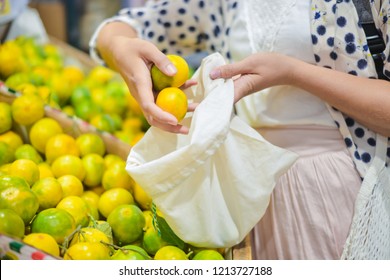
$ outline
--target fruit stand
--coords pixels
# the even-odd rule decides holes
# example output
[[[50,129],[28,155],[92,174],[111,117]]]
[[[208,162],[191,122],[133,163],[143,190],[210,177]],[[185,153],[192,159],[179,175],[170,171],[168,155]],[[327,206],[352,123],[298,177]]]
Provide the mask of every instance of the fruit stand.
[[[117,75],[110,72],[101,72],[105,82],[112,81],[116,85],[115,90],[128,95],[121,99],[126,99],[127,103],[125,105],[118,103],[118,98],[114,100],[111,107],[103,107],[104,113],[114,112],[113,110],[117,108],[122,108],[118,115],[127,117],[120,119],[121,128],[127,126],[128,130],[114,129],[110,130],[103,126],[98,126],[104,122],[93,122],[92,117],[84,118],[86,111],[71,111],[72,108],[66,105],[72,101],[65,102],[63,95],[59,94],[55,99],[50,99],[50,95],[45,95],[44,84],[40,83],[42,91],[40,93],[46,98],[43,115],[36,121],[29,123],[35,114],[32,114],[25,120],[21,118],[13,123],[11,131],[20,136],[23,143],[32,146],[34,142],[31,136],[32,127],[42,118],[55,120],[61,127],[61,134],[65,134],[71,137],[75,142],[79,139],[81,135],[90,134],[98,135],[104,144],[104,152],[101,153],[99,159],[104,160],[106,155],[114,155],[119,157],[122,161],[121,166],[124,171],[124,164],[129,153],[132,145],[141,139],[143,134],[147,129],[139,109],[134,102],[129,96],[128,92],[124,92],[121,82]],[[151,201],[134,182],[127,184],[132,179],[117,179],[120,177],[109,177],[103,182],[105,176],[101,170],[100,178],[97,183],[87,183],[86,175],[84,174],[79,178],[87,191],[96,193],[100,196],[105,192],[114,188],[110,183],[115,182],[124,182],[121,191],[127,190],[131,194],[128,203],[136,205],[137,209],[131,209],[138,211],[148,211],[154,223],[159,210],[153,209]],[[23,241],[22,237],[11,236],[0,232],[0,258],[9,259],[54,259],[64,257],[70,259],[75,259],[67,253],[65,255],[61,253],[61,257],[47,253]],[[73,71],[75,67],[83,70],[81,71],[88,74],[81,79],[85,80],[88,75],[97,69],[101,70],[100,66],[96,65],[89,57],[89,56],[66,44],[51,37],[51,47],[60,50],[61,55],[65,58],[64,64],[72,65]],[[21,96],[27,96],[39,87],[34,87],[20,82],[21,76],[14,75],[15,79],[9,79],[0,82],[0,102],[11,105]],[[249,234],[241,243],[231,248],[223,248],[216,250],[222,254],[224,259],[245,260],[251,259],[251,250]],[[85,228],[93,222],[96,224],[101,220],[106,220],[109,216],[109,214],[101,216],[104,211],[103,206],[99,206],[93,211],[87,212],[94,218],[88,219],[90,223],[78,222],[79,227]],[[128,246],[138,246],[143,247],[139,243],[139,236],[131,240],[126,237],[122,241],[118,243],[111,249],[117,252],[119,247],[125,244]],[[38,221],[40,217],[34,215],[33,222],[27,225],[26,234],[40,231],[34,229],[39,228]],[[100,101],[107,106],[110,104],[108,97],[99,95],[98,87],[95,87],[96,96],[100,96]],[[65,163],[57,163],[60,167],[53,170],[57,176],[66,175],[60,170],[65,168]],[[68,95],[67,100],[74,100],[73,105],[80,104],[81,100],[75,95]],[[75,153],[76,160],[72,161],[71,165],[76,166],[81,158],[86,157],[87,153],[83,155]],[[0,179],[2,175],[8,175],[8,169],[0,167]],[[62,237],[56,241],[63,247],[67,237]],[[73,237],[80,233],[73,226],[70,231]],[[48,154],[41,150],[40,154],[44,160],[48,158]],[[30,188],[35,187],[35,183],[42,178],[31,180]],[[114,239],[120,239],[119,234],[119,229],[114,231]],[[151,254],[148,252],[148,258],[152,257],[156,254],[156,250],[152,250]],[[55,61],[45,60],[48,66],[55,64]],[[38,73],[45,73],[45,69],[36,67]],[[142,233],[146,227],[145,222],[142,217],[143,225],[140,229]],[[27,39],[24,46],[34,47]],[[54,164],[61,155],[56,156],[58,157],[53,157],[52,168]],[[13,158],[14,161],[9,160],[3,165],[9,165],[17,160]],[[192,254],[201,248],[192,248]],[[91,176],[90,182],[94,180],[97,175]],[[60,91],[62,87],[57,84],[57,90]],[[47,209],[39,209],[38,213],[42,212]],[[72,93],[78,91],[74,87]],[[56,83],[51,80],[51,86]],[[10,86],[16,85],[16,90]],[[72,173],[77,177],[79,173]],[[32,79],[39,77],[36,74]],[[131,112],[128,115],[122,112]],[[63,195],[61,200],[67,197]],[[58,201],[55,208],[58,208]],[[67,83],[63,79],[62,83]],[[96,83],[96,79],[91,81]],[[111,221],[115,220],[111,216]],[[98,230],[102,227],[97,226]],[[111,228],[109,233],[112,235]],[[127,245],[131,243],[136,245]],[[26,121],[25,125],[22,121]],[[43,139],[43,135],[39,136]],[[113,221],[110,226],[115,223]]]

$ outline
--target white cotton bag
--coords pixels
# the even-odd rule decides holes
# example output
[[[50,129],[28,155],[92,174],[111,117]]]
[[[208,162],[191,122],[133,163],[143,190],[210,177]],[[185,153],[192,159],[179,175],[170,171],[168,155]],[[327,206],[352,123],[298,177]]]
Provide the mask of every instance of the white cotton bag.
[[[197,85],[185,90],[189,101],[200,103],[193,114],[189,112],[182,123],[190,127],[189,135],[173,134],[151,126],[145,135],[131,150],[127,160],[127,171],[132,177],[152,198],[154,202],[175,234],[188,244],[203,247],[231,247],[242,241],[264,214],[277,179],[292,165],[297,158],[296,154],[270,144],[256,131],[234,114],[234,85],[231,79],[210,80],[209,72],[216,67],[225,64],[223,57],[217,52],[204,58],[200,67],[192,78],[198,81]]]

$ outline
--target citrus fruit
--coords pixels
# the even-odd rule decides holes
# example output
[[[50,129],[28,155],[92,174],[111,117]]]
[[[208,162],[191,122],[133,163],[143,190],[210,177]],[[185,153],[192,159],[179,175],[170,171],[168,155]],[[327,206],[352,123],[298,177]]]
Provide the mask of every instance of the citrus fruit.
[[[146,210],[151,209],[152,199],[142,188],[139,184],[135,183],[134,182],[133,191],[133,195],[135,200],[142,210]]]
[[[46,233],[50,235],[55,239],[58,244],[62,244],[67,237],[75,230],[76,226],[75,220],[72,215],[65,210],[56,208],[50,208],[42,211],[38,213],[32,222],[31,227],[31,233]]]
[[[105,164],[106,168],[107,169],[111,167],[117,163],[125,164],[124,160],[119,156],[115,154],[106,154],[104,157]]]
[[[1,175],[0,178],[0,190],[10,187],[14,187],[23,188],[28,190],[30,189],[30,185],[28,183],[24,178],[7,174],[8,175]]]
[[[220,254],[217,250],[209,249],[205,249],[196,253],[192,259],[193,260],[224,260],[224,258],[221,253]]]
[[[39,203],[39,211],[49,208],[54,208],[59,203],[62,198],[63,194],[61,185],[55,178],[51,177],[40,179],[32,185],[31,190],[37,195]]]
[[[100,230],[96,228],[90,227],[83,227],[74,235],[69,246],[71,246],[78,243],[85,242],[91,242],[100,243],[98,242],[110,243],[110,239],[109,238],[105,233]],[[108,246],[106,250],[109,250]]]
[[[74,89],[70,98],[70,102],[74,107],[81,102],[86,100],[87,101],[91,101],[91,95],[90,91],[87,87],[83,86],[79,86],[75,88]]]
[[[135,205],[126,204],[117,206],[108,216],[107,221],[112,229],[114,239],[119,246],[127,245],[137,240],[142,237],[143,231],[145,224],[145,219],[142,212],[140,208]]]
[[[132,190],[134,183],[133,179],[131,177],[127,172],[125,168],[126,168],[126,162],[123,161],[122,163],[118,163],[112,166],[105,170],[102,179],[102,186],[107,190],[111,189],[112,188],[123,188],[128,190]]]
[[[74,112],[76,116],[84,120],[89,121],[96,116],[101,113],[101,110],[99,106],[91,101],[92,100],[82,100],[74,106]]]
[[[9,167],[11,164],[9,163],[5,163],[7,164],[0,165],[0,176],[7,175],[9,175]]]
[[[69,135],[64,133],[60,133],[53,136],[49,138],[46,144],[45,151],[46,161],[51,164],[54,160],[60,156],[67,155],[72,155],[78,157],[80,156],[80,152],[76,143],[76,141],[73,137]]]
[[[94,187],[100,185],[101,183],[105,168],[105,165],[104,160],[102,156],[98,154],[91,153],[84,156],[83,156],[81,160],[86,174],[83,180],[84,185],[88,187]]]
[[[106,151],[105,144],[101,137],[96,134],[92,133],[85,133],[83,134],[82,134],[76,138],[76,143],[78,147],[80,152],[80,156],[84,156],[88,154],[94,153],[99,155],[103,157]]]
[[[111,80],[115,75],[115,72],[108,68],[101,65],[98,65],[91,69],[90,73],[89,71],[88,79],[91,79],[93,82],[101,84],[104,84]]]
[[[100,197],[98,194],[91,190],[85,190],[87,191],[83,191],[83,193],[79,196],[83,199],[89,204],[97,208],[98,208],[98,204]]]
[[[55,72],[50,78],[48,85],[54,93],[55,92],[58,96],[59,100],[59,104],[62,106],[67,103],[70,98],[73,89],[73,85],[70,84],[72,83],[67,82],[62,72],[58,71],[60,72]]]
[[[50,235],[46,233],[30,233],[23,238],[23,242],[36,248],[53,256],[58,257],[60,256],[60,249],[58,244],[56,240]]]
[[[34,123],[40,119],[44,117],[45,111],[44,107],[45,105],[43,100],[40,96],[36,95],[23,95],[16,98],[11,105],[13,119],[19,124],[24,125],[30,125]]]
[[[11,130],[1,134],[0,135],[0,142],[3,142],[7,144],[11,149],[13,154],[15,152],[17,148],[23,145],[23,140],[21,136],[17,133]]]
[[[142,247],[134,245],[125,245],[115,251],[115,253],[111,256],[110,260],[146,260],[150,259],[149,255],[148,254]]]
[[[75,245],[69,247],[66,251],[64,255],[64,260],[107,260],[110,258],[109,251],[108,251],[106,246],[101,243],[89,242],[84,242],[80,243],[76,243]]]
[[[58,178],[65,175],[73,175],[75,176],[82,181],[85,177],[86,175],[86,171],[85,169],[81,158],[77,156],[73,155],[62,155],[53,160],[51,167],[53,173],[56,178]]]
[[[0,134],[1,134],[8,131],[12,128],[13,121],[12,116],[11,106],[9,104],[4,102],[0,102]]]
[[[73,87],[79,84],[84,80],[85,76],[85,75],[81,68],[77,66],[73,65],[67,65],[63,67],[62,71],[62,75],[65,80],[70,83]]]
[[[14,154],[12,150],[8,144],[4,142],[0,142],[0,166],[11,162],[14,160]]]
[[[11,164],[9,168],[9,174],[14,176],[18,176],[24,178],[28,183],[31,187],[40,177],[38,165],[33,161],[29,159],[18,159],[11,163]]]
[[[65,105],[62,109],[62,112],[68,115],[69,116],[75,116],[75,110],[73,106],[69,105]]]
[[[187,96],[181,89],[173,87],[169,87],[160,91],[157,96],[156,101],[156,105],[160,107],[163,110],[175,116],[179,122],[184,118],[187,112],[188,104]]]
[[[113,133],[115,130],[115,123],[114,121],[109,114],[107,114],[99,113],[91,118],[89,122],[92,125],[99,130],[104,131],[111,133]]]
[[[44,117],[33,124],[30,130],[29,134],[29,138],[32,146],[33,146],[41,153],[45,153],[45,151],[46,145],[48,141],[52,136],[63,133],[63,130],[61,126],[56,120],[49,118]]]
[[[54,175],[51,169],[51,166],[46,162],[42,162],[38,164],[38,166],[40,174],[40,179],[50,177],[54,177]]]
[[[58,177],[57,180],[60,184],[62,188],[63,194],[63,198],[69,196],[81,196],[84,190],[84,188],[81,180],[77,177],[74,175],[69,174]]]
[[[17,148],[14,155],[15,159],[27,159],[31,160],[37,164],[38,164],[44,161],[40,153],[30,144],[23,144],[23,145]]]
[[[145,225],[144,229],[145,233],[150,227],[153,227],[153,214],[151,210],[143,210],[143,212],[145,219]]]
[[[89,218],[90,210],[86,201],[84,201],[81,197],[77,196],[68,196],[61,199],[61,201],[57,204],[56,208],[64,210],[71,214],[73,216],[76,226],[80,225],[83,227],[87,226],[89,222],[90,216]]]
[[[168,245],[168,244],[159,234],[155,229],[153,226],[147,229],[143,236],[142,247],[151,255],[155,255],[158,250],[163,247]]]
[[[9,235],[13,237],[23,238],[25,231],[25,225],[23,220],[14,210],[10,209],[0,209],[0,233],[1,233]]]
[[[177,247],[170,245],[169,245],[161,248],[157,251],[154,257],[155,260],[188,260],[188,257],[184,251]]]
[[[107,190],[101,194],[98,203],[98,209],[101,214],[106,218],[107,218],[112,211],[118,206],[121,205],[130,204],[134,204],[134,200],[132,195],[128,190],[121,188],[113,188],[108,190]]]
[[[170,87],[180,87],[186,82],[189,77],[189,67],[185,59],[177,55],[169,54],[166,57],[170,60],[177,70],[177,72],[174,76],[170,76],[166,75],[158,69],[156,65],[153,65],[151,69],[151,76],[154,90],[159,91],[165,88]]]
[[[25,188],[25,184],[23,182],[22,184],[12,185],[14,186],[5,187],[0,189],[0,209],[11,209],[15,211],[23,220],[26,226],[29,223],[36,213],[39,207],[39,202],[37,197],[33,191],[29,189]]]

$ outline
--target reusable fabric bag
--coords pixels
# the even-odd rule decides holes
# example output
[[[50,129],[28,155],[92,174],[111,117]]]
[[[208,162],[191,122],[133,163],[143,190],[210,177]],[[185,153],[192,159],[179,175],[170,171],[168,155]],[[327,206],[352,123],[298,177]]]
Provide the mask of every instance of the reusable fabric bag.
[[[127,161],[127,171],[132,177],[152,198],[154,202],[175,234],[184,241],[195,246],[215,248],[220,247],[231,247],[242,241],[264,214],[277,179],[293,164],[297,157],[295,153],[284,150],[269,143],[256,131],[234,114],[234,85],[231,79],[210,80],[209,73],[212,69],[226,62],[218,52],[204,58],[200,67],[192,78],[198,81],[197,85],[185,90],[190,101],[200,103],[193,114],[189,113],[182,122],[190,127],[189,135],[173,134],[151,126],[143,138],[131,149]]]

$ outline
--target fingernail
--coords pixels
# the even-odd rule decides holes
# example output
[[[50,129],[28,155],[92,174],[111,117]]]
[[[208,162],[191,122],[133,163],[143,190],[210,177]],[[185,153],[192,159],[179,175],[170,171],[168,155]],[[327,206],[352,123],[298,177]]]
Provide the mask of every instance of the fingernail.
[[[176,74],[177,70],[174,66],[173,64],[169,64],[166,66],[166,70],[168,75],[172,75]]]
[[[221,71],[217,69],[215,69],[211,71],[210,74],[210,78],[214,79],[222,77],[221,76]]]

